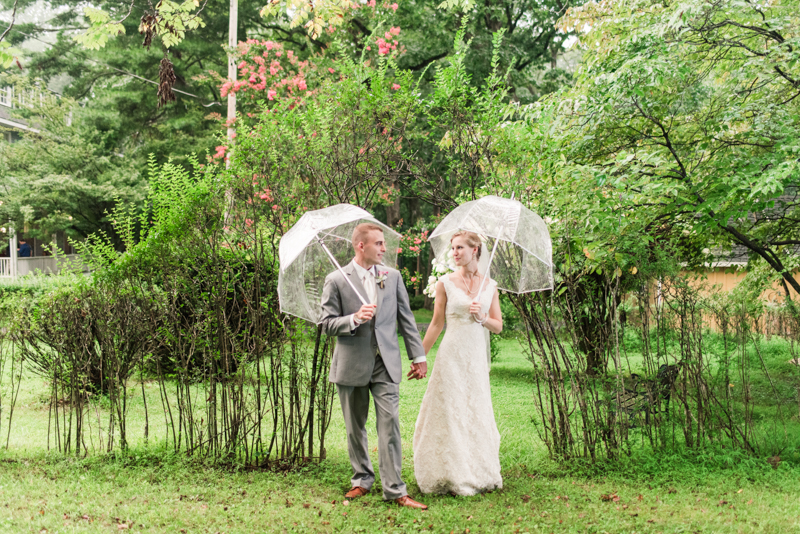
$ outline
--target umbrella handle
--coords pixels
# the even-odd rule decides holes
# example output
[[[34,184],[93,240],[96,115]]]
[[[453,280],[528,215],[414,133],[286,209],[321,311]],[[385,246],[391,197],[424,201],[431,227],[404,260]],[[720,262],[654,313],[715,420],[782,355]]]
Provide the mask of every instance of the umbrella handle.
[[[328,255],[331,260],[336,267],[338,271],[342,274],[344,278],[359,298],[363,306],[369,304],[356,288],[350,279],[344,271],[338,262],[329,250],[321,238],[317,240],[323,249]]]
[[[482,281],[477,295],[475,299],[476,302],[480,302],[480,299],[487,280],[488,280],[489,274],[497,246],[499,239],[496,239],[490,255],[489,261],[487,265],[486,273],[485,273]]]
[[[495,241],[489,260],[486,273],[485,273],[475,300],[480,303],[480,298],[486,282],[488,278],[491,267],[497,246],[500,236]],[[504,229],[503,225],[497,235],[501,236]],[[511,200],[514,200],[515,193],[512,193]]]

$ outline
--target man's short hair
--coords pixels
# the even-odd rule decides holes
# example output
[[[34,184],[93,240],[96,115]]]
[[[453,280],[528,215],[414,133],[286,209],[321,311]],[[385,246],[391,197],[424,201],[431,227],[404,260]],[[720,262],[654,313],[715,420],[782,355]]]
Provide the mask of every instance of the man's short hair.
[[[364,242],[369,232],[377,230],[383,233],[383,228],[378,225],[370,223],[361,223],[355,227],[352,236],[352,244],[355,248],[360,242]]]

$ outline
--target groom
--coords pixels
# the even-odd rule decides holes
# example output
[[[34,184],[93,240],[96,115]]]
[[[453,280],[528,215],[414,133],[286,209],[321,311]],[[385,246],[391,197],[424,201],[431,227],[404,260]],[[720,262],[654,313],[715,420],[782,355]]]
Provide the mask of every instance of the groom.
[[[399,384],[402,378],[401,356],[397,336],[397,324],[404,339],[407,353],[413,361],[408,377],[416,379],[423,379],[428,371],[425,355],[400,272],[381,265],[386,246],[381,226],[365,223],[354,228],[352,241],[355,251],[355,260],[343,267],[344,275],[337,270],[326,277],[322,299],[323,314],[322,325],[326,336],[338,336],[330,371],[330,381],[336,384],[345,420],[349,455],[354,474],[346,498],[351,499],[367,495],[376,477],[370,459],[365,425],[368,414],[370,392],[375,405],[378,437],[379,465],[384,498],[405,507],[427,509],[425,505],[411,499],[401,478],[402,451],[399,423]],[[345,277],[346,276],[369,303],[363,306]]]

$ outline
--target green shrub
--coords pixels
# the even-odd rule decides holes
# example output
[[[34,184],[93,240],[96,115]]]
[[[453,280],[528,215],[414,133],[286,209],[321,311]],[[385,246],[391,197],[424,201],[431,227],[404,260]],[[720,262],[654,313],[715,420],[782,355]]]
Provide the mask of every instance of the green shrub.
[[[424,308],[425,300],[425,295],[412,295],[409,299],[411,310],[418,310]]]

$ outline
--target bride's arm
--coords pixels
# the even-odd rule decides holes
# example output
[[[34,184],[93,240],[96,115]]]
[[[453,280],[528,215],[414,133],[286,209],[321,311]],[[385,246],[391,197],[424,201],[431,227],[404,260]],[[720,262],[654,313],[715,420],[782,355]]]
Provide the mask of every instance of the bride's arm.
[[[487,316],[479,316],[473,315],[476,321],[481,322],[483,326],[493,333],[498,334],[502,332],[503,326],[502,314],[499,301],[499,293],[497,289],[495,289],[491,304]],[[477,303],[473,303],[474,310],[479,310],[479,306]]]
[[[433,317],[424,337],[423,344],[424,352],[427,355],[432,347],[436,342],[443,329],[445,320],[445,312],[447,297],[443,282],[439,281],[435,285],[436,294],[435,292],[434,312]]]

